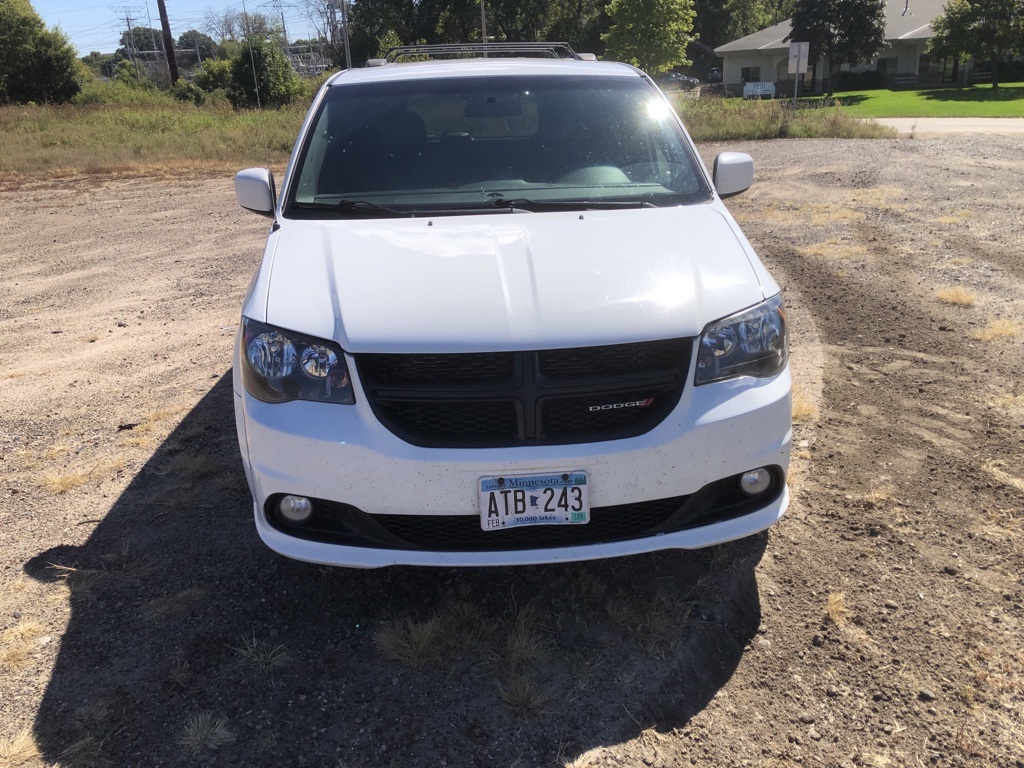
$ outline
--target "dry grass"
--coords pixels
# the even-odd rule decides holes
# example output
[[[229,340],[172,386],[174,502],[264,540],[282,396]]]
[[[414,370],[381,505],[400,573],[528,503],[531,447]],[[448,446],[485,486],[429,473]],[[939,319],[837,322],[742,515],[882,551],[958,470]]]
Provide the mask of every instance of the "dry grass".
[[[259,640],[253,635],[242,637],[242,645],[233,648],[241,657],[240,662],[249,666],[262,675],[269,675],[274,672],[281,669],[291,662],[292,658],[284,644],[274,644]]]
[[[386,657],[410,667],[417,667],[447,659],[464,659],[481,653],[487,645],[483,642],[488,631],[493,630],[490,621],[482,615],[476,606],[465,600],[451,600],[437,614],[425,620],[397,619],[384,623],[374,633],[373,641],[377,650]]]
[[[930,219],[930,222],[948,224],[958,224],[962,223],[973,216],[973,211],[968,209],[951,214],[948,214]]]
[[[180,173],[212,173],[265,161],[269,150],[272,160],[282,165],[293,142],[308,104],[289,109],[236,112],[230,108],[198,108],[167,97],[144,104],[128,104],[0,107],[0,132],[3,136],[4,151],[0,163],[6,186],[33,179],[85,174],[118,177]],[[270,147],[264,147],[264,135]]]
[[[819,409],[816,403],[800,390],[794,390],[792,397],[792,419],[794,424],[808,424],[816,421],[819,415]]]
[[[81,597],[89,595],[102,581],[109,577],[109,573],[103,570],[88,568],[81,568],[56,564],[52,564],[48,567],[58,571],[57,577],[64,583],[72,597]]]
[[[17,733],[9,739],[0,741],[0,766],[7,768],[17,768],[33,763],[42,756],[30,730],[26,729]]]
[[[988,323],[984,328],[974,333],[973,338],[977,340],[986,342],[1013,337],[1021,333],[1022,328],[1020,324],[1015,321],[1007,319],[998,319]]]
[[[841,592],[834,592],[829,594],[827,599],[826,614],[827,619],[837,627],[842,628],[846,626],[852,616],[852,613],[846,603],[845,593]]]
[[[983,467],[984,471],[1001,483],[1024,493],[1024,479],[1015,476],[1006,471],[1007,463],[1002,460],[994,460],[986,463]]]
[[[1004,393],[994,398],[990,403],[991,407],[1013,411],[1024,410],[1024,394],[1020,394]]]
[[[880,509],[892,500],[892,496],[893,490],[889,487],[882,487],[872,491],[862,498],[866,507],[873,509]]]
[[[201,480],[214,476],[223,470],[223,465],[219,457],[208,454],[179,454],[171,459],[164,471],[158,473],[190,481]]]
[[[186,614],[207,595],[206,590],[200,587],[194,587],[174,594],[155,599],[142,606],[141,611],[149,620],[158,621],[174,616]]]
[[[188,719],[178,741],[181,746],[188,754],[194,758],[207,751],[217,749],[234,741],[235,737],[227,727],[227,719],[224,715],[205,712],[201,712],[191,715]]]
[[[75,768],[97,768],[110,765],[110,761],[105,757],[103,752],[104,740],[99,739],[92,735],[88,735],[67,747],[61,754],[62,760],[68,761],[69,765]]]
[[[515,715],[519,717],[540,717],[549,711],[552,703],[552,697],[528,674],[522,673],[514,675],[503,683],[499,683],[498,688],[499,697],[503,704]]]
[[[940,289],[935,292],[935,298],[942,303],[958,306],[973,306],[976,302],[976,296],[965,289],[957,286]]]
[[[91,477],[91,473],[86,471],[71,471],[73,472],[61,473],[47,472],[41,478],[38,485],[43,489],[51,493],[58,495],[62,495],[87,483]]]
[[[890,138],[896,135],[895,130],[870,121],[850,117],[838,103],[812,108],[792,109],[786,100],[756,100],[697,98],[680,95],[676,100],[676,107],[694,139],[698,141],[723,141],[745,139],[803,138]]]
[[[515,674],[526,667],[543,661],[547,656],[548,652],[547,645],[541,635],[536,632],[531,623],[517,623],[512,630],[507,634],[501,651],[492,655],[489,661],[492,668],[499,669],[508,674]]]
[[[43,633],[42,625],[34,621],[24,621],[3,631],[0,635],[0,670],[5,671],[16,669],[26,663],[29,657],[29,651],[34,643]]]
[[[373,642],[378,651],[388,658],[411,667],[416,667],[436,661],[440,657],[442,650],[442,626],[440,621],[435,617],[421,621],[409,619],[391,621],[378,628],[374,633]]]
[[[88,470],[78,470],[62,472],[50,472],[44,473],[38,482],[39,486],[45,490],[56,495],[62,495],[89,482],[95,478],[101,478],[120,472],[127,464],[127,458],[119,457],[97,463]],[[59,447],[50,449],[43,454],[45,458],[55,458],[68,450],[66,448]]]
[[[843,259],[866,256],[868,252],[863,246],[844,242],[836,238],[830,238],[824,241],[807,246],[796,248],[801,255],[824,258]]]
[[[652,597],[620,592],[606,600],[604,608],[610,620],[627,632],[643,655],[653,658],[663,658],[674,647],[693,608],[692,604],[671,593],[659,592]]]
[[[69,446],[62,444],[55,444],[45,450],[42,455],[43,458],[49,460],[53,460],[61,457],[67,454],[70,450]]]

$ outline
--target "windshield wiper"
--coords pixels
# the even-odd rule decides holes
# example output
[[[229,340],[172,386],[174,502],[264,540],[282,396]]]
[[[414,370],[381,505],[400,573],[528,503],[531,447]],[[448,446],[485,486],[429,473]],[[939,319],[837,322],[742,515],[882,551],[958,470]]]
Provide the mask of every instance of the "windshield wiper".
[[[413,217],[412,213],[391,208],[367,201],[342,199],[338,201],[329,203],[323,202],[316,202],[308,203],[296,202],[291,205],[297,209],[309,210],[331,210],[358,216]]]
[[[534,212],[547,210],[566,211],[609,209],[652,208],[657,207],[647,199],[624,200],[544,200],[540,201],[523,198],[500,198],[493,201],[489,206],[495,208],[507,208],[511,211],[516,209]]]

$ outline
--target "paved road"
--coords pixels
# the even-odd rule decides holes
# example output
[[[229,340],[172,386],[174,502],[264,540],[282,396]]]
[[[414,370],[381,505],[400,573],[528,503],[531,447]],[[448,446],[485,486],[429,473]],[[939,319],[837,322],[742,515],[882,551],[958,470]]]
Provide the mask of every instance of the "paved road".
[[[912,133],[916,136],[941,136],[979,134],[1004,135],[1024,135],[1024,118],[880,118],[876,122],[895,128],[902,135],[908,135]]]

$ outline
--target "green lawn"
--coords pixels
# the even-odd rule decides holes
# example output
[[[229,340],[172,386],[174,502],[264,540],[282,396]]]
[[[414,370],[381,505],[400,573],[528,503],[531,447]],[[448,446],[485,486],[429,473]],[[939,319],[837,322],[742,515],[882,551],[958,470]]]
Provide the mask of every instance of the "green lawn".
[[[850,116],[870,118],[893,117],[1024,117],[1024,82],[1002,84],[999,89],[993,90],[990,85],[977,85],[966,88],[945,88],[892,91],[884,89],[835,93],[834,98],[841,101]],[[802,100],[809,102],[821,100],[821,96]]]

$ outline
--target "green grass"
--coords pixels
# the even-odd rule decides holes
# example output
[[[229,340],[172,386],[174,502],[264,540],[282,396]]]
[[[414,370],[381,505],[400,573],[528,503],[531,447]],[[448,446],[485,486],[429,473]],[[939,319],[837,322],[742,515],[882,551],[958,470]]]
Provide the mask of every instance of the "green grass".
[[[135,174],[163,170],[181,170],[266,164],[269,146],[270,164],[283,165],[291,148],[305,112],[305,107],[279,111],[238,111],[227,108],[201,108],[171,101],[161,106],[13,106],[0,108],[0,173],[6,176],[54,176],[80,174]]]
[[[904,117],[1024,117],[1024,83],[1008,83],[995,90],[989,85],[978,85],[962,88],[939,88],[920,90],[891,91],[886,89],[835,93],[834,98],[842,103],[846,112],[851,116],[865,118]],[[802,99],[800,103],[811,103],[824,101],[819,97],[812,99]]]
[[[29,105],[0,107],[0,172],[3,184],[10,185],[27,178],[50,178],[83,174],[113,176],[215,172],[251,165],[267,165],[284,166],[310,99],[283,110],[234,111],[222,94],[213,96],[202,108],[155,89],[135,88],[118,82],[89,83],[73,104],[60,106]]]

